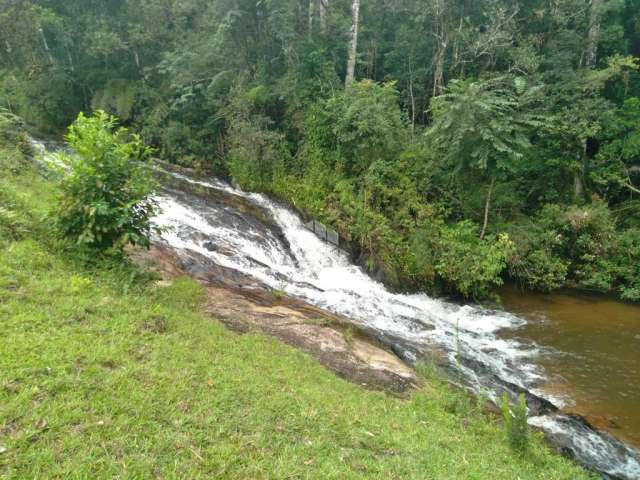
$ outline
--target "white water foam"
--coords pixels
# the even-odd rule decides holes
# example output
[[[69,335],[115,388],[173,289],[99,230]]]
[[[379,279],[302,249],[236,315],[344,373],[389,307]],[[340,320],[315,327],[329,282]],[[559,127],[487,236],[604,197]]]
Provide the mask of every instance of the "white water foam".
[[[542,429],[549,434],[566,437],[563,442],[570,448],[577,459],[583,462],[587,461],[598,466],[608,474],[617,478],[634,479],[640,479],[640,463],[634,451],[621,444],[614,450],[609,442],[605,441],[605,437],[601,434],[586,428],[580,430],[579,434],[567,430],[567,417],[562,415],[544,416],[530,417],[527,423]]]
[[[69,168],[67,164],[59,157],[61,153],[65,152],[65,148],[60,148],[53,151],[48,149],[46,143],[40,140],[35,139],[31,137],[28,137],[29,144],[36,152],[36,160],[45,167],[54,170],[68,170]]]

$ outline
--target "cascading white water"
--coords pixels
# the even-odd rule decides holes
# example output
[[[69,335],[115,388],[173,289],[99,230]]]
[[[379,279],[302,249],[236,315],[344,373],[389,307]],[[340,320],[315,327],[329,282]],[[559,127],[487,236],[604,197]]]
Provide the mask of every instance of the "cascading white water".
[[[172,172],[173,177],[187,183],[242,198],[269,213],[286,237],[286,244],[269,228],[257,230],[249,223],[230,224],[224,221],[229,206],[219,202],[187,202],[168,193],[157,198],[163,212],[154,219],[158,225],[171,227],[162,236],[162,240],[178,251],[187,250],[206,256],[218,264],[244,273],[271,287],[303,299],[314,305],[345,316],[370,329],[408,342],[423,351],[435,345],[448,356],[449,361],[465,379],[464,384],[495,400],[500,390],[486,381],[487,377],[512,384],[561,406],[571,399],[553,398],[535,388],[545,375],[535,362],[536,357],[545,351],[544,347],[501,338],[499,332],[503,329],[513,329],[525,324],[524,320],[511,314],[470,305],[461,306],[432,298],[424,294],[403,294],[391,292],[370,277],[359,267],[351,263],[346,253],[322,241],[306,228],[297,214],[263,195],[244,192],[218,180],[203,181]],[[558,412],[530,418],[530,423],[556,436],[561,435],[577,459],[585,465],[618,478],[629,479],[640,478],[640,454],[605,434],[597,432]],[[473,363],[459,362],[460,358],[471,359]],[[207,248],[207,243],[216,245],[215,249]]]
[[[517,328],[525,324],[524,320],[511,314],[470,305],[460,306],[419,294],[392,293],[352,263],[346,253],[322,241],[305,228],[297,214],[262,195],[244,192],[218,180],[200,180],[176,173],[164,172],[185,186],[195,186],[242,200],[264,211],[275,223],[285,238],[268,226],[259,224],[234,210],[233,202],[206,201],[188,192],[189,188],[174,190],[167,188],[157,199],[162,211],[154,220],[157,225],[170,228],[155,240],[165,243],[178,252],[190,251],[206,257],[219,265],[241,272],[269,286],[305,300],[314,305],[345,316],[364,327],[415,347],[405,352],[410,361],[413,350],[421,353],[436,346],[446,355],[450,364],[464,379],[464,384],[495,400],[501,389],[495,387],[501,382],[514,385],[547,399],[558,407],[572,399],[552,398],[535,388],[545,374],[537,365],[536,357],[546,352],[544,347],[501,338],[500,330]],[[528,420],[561,440],[583,465],[615,477],[630,480],[640,478],[640,453],[568,416],[551,411]],[[44,158],[43,165],[60,167],[59,158],[47,154],[44,143],[32,140],[32,145]]]
[[[443,346],[452,358],[466,352],[490,366],[501,378],[530,390],[541,375],[535,365],[526,361],[537,353],[537,349],[501,339],[495,333],[503,328],[513,328],[523,324],[523,320],[507,313],[486,310],[478,307],[456,305],[431,298],[423,294],[394,294],[367,275],[361,268],[351,263],[346,253],[322,241],[305,228],[300,218],[290,210],[273,202],[263,195],[246,193],[219,182],[204,182],[180,176],[185,180],[246,198],[270,212],[286,236],[290,250],[274,236],[265,238],[264,233],[217,223],[216,207],[204,205],[186,205],[168,196],[159,197],[162,213],[154,220],[160,225],[172,227],[162,238],[175,249],[188,249],[209,257],[217,263],[252,276],[273,288],[280,289],[291,295],[302,298],[317,306],[348,317],[377,331],[389,333],[414,343]],[[208,250],[204,245],[207,241],[216,243],[237,254],[231,256]]]

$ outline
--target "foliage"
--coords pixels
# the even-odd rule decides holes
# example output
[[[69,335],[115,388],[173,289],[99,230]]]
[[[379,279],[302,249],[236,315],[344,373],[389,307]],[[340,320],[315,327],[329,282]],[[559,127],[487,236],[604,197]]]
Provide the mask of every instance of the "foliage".
[[[529,288],[547,290],[565,286],[634,293],[634,272],[617,249],[640,224],[640,172],[637,131],[640,115],[639,30],[634,23],[639,8],[636,1],[600,1],[408,0],[393,8],[378,0],[361,5],[355,77],[362,80],[343,87],[351,23],[351,0],[330,2],[283,0],[256,2],[248,0],[123,0],[104,2],[23,0],[0,6],[0,105],[38,131],[58,134],[81,112],[99,108],[116,115],[164,159],[231,178],[246,188],[268,192],[331,225],[353,244],[355,257],[375,275],[397,286],[486,296],[506,273]],[[505,232],[515,245],[501,273],[492,252],[474,287],[467,282],[452,255],[437,269],[443,238],[478,258]],[[574,230],[569,219],[553,213],[547,205],[578,214],[587,210],[597,215],[590,226]],[[488,244],[457,239],[461,222],[473,225]],[[20,148],[3,161],[19,170]],[[415,237],[426,230],[432,239],[416,243]]]
[[[289,154],[284,136],[280,133],[269,128],[272,122],[266,116],[252,112],[260,108],[260,104],[267,100],[260,97],[264,90],[260,86],[246,92],[238,89],[229,114],[229,120],[227,166],[234,179],[246,188],[257,190],[266,189],[278,176],[283,174]]]
[[[389,160],[399,155],[407,138],[407,123],[397,103],[397,92],[393,84],[376,84],[367,80],[351,84],[345,92],[333,96],[312,111],[308,118],[306,129],[311,146],[316,149],[330,166],[347,175],[355,175],[364,174],[369,166],[379,160]]]
[[[480,239],[478,235],[478,227],[470,222],[464,221],[451,226],[443,226],[435,233],[433,227],[418,234],[414,240],[414,266],[420,271],[426,270],[438,276],[465,296],[477,299],[489,296],[492,287],[502,285],[501,273],[505,269],[507,260],[512,250],[513,245],[508,236],[503,234],[495,238]]]
[[[129,244],[147,246],[155,229],[150,220],[156,211],[156,205],[151,196],[154,190],[153,172],[144,163],[151,150],[145,146],[138,135],[131,134],[125,129],[117,126],[116,118],[98,110],[92,117],[86,117],[81,113],[69,129],[66,139],[74,153],[61,156],[70,170],[62,177],[60,185],[60,197],[55,216],[58,227],[63,235],[71,238],[79,244],[102,250],[111,249],[120,250]]]
[[[633,301],[640,301],[640,265],[638,261],[640,257],[640,230],[636,228],[630,228],[617,233],[613,237],[609,246],[607,255],[603,255],[597,258],[591,272],[591,276],[581,282],[583,286],[605,291],[612,290],[618,292],[623,299]]]
[[[640,155],[640,102],[640,98],[628,98],[624,103],[609,119],[600,136],[605,142],[597,155],[592,169],[589,176],[597,190],[605,199],[616,200],[623,199],[630,194],[640,195],[640,188],[635,187],[640,176],[640,165],[637,160]]]
[[[123,79],[111,79],[105,86],[105,88],[96,92],[92,100],[92,108],[96,110],[103,110],[112,113],[122,121],[128,121],[132,116],[137,94],[138,94],[136,83]]]
[[[12,239],[18,239],[23,236],[26,230],[26,223],[22,217],[21,219],[21,213],[13,209],[0,205],[0,237]]]
[[[588,206],[565,208],[559,205],[546,205],[533,221],[515,230],[513,237],[516,244],[515,252],[510,261],[509,270],[512,276],[533,289],[546,291],[561,287],[568,283],[586,288],[606,291],[611,288],[613,279],[606,269],[601,268],[601,259],[606,258],[611,254],[616,235],[614,222],[609,211],[603,203],[595,202]]]
[[[433,149],[442,155],[442,159],[453,167],[455,171],[466,168],[474,168],[482,171],[499,172],[509,172],[514,170],[516,162],[522,158],[524,153],[531,145],[529,139],[534,133],[540,122],[523,108],[533,93],[526,90],[526,79],[519,77],[499,77],[492,79],[472,82],[455,80],[450,83],[447,93],[432,99],[431,108],[434,121],[426,133],[427,140]]]
[[[22,132],[23,122],[21,119],[6,109],[0,108],[0,141],[4,145],[10,145],[18,143],[18,141]]]
[[[509,444],[513,451],[519,454],[525,454],[529,448],[529,428],[527,422],[527,414],[528,410],[524,394],[520,394],[517,403],[512,406],[508,395],[504,394],[501,401],[501,408],[507,437]]]

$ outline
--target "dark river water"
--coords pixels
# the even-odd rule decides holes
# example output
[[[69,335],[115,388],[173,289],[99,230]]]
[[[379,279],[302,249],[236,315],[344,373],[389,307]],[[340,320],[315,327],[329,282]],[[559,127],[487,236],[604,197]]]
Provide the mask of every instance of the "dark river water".
[[[505,333],[505,335],[534,341],[539,345],[552,348],[540,354],[537,360],[546,370],[546,379],[541,389],[565,402],[564,411],[583,415],[593,424],[608,431],[630,444],[640,447],[640,306],[619,302],[605,297],[569,292],[546,294],[522,293],[514,287],[505,287],[501,293],[505,309],[527,319],[527,323],[518,329]]]

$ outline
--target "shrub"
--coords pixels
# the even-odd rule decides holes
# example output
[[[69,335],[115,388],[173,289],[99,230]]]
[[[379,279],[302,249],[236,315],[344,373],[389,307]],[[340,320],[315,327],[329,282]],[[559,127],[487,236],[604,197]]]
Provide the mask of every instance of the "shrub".
[[[148,246],[155,228],[149,221],[158,209],[152,196],[155,186],[151,169],[144,162],[151,152],[137,135],[131,134],[124,128],[117,127],[116,118],[98,110],[92,117],[86,117],[81,113],[69,129],[66,138],[75,154],[60,156],[69,168],[69,172],[63,176],[60,186],[61,193],[55,216],[57,225],[62,234],[82,245],[101,250],[111,249],[116,252],[121,251],[126,244]]]
[[[617,240],[617,245],[616,254],[612,257],[618,266],[617,273],[618,281],[620,284],[619,290],[622,298],[626,300],[636,301],[640,301],[640,228],[634,228],[626,230],[620,234]]]
[[[507,235],[501,234],[495,239],[488,237],[484,240],[479,238],[477,226],[469,221],[464,221],[452,226],[443,228],[440,239],[439,251],[435,268],[439,276],[452,285],[466,297],[481,298],[489,296],[491,287],[502,285],[501,273],[506,268],[506,261],[512,248],[512,244]]]
[[[515,245],[508,262],[508,268],[509,274],[527,288],[540,291],[550,291],[563,286],[567,277],[570,261],[560,256],[557,252],[561,246],[563,238],[556,230],[543,227],[539,221],[534,220],[519,224],[511,225],[509,231]]]
[[[603,260],[611,255],[616,239],[615,225],[610,212],[604,203],[596,200],[591,205],[566,207],[559,205],[545,205],[532,222],[520,226],[517,234],[512,235],[517,247],[509,260],[509,271],[512,276],[528,287],[538,290],[546,291],[561,287],[568,281],[573,285],[585,288],[605,291],[610,289],[616,277]]]
[[[640,301],[640,228],[630,228],[616,234],[613,244],[607,257],[599,258],[596,263],[598,275],[603,278],[606,278],[611,286],[619,293],[622,299],[632,301]]]
[[[518,403],[512,405],[508,396],[504,394],[501,401],[501,406],[508,443],[514,452],[521,454],[526,453],[529,445],[529,430],[527,422],[527,406],[524,394],[519,395]]]
[[[23,131],[23,122],[20,118],[3,108],[0,108],[0,142],[3,144],[8,144],[15,145]]]
[[[240,87],[236,88],[232,94],[226,118],[228,123],[228,137],[227,168],[233,179],[244,188],[255,190],[270,190],[274,181],[284,176],[285,168],[290,156],[287,143],[283,134],[275,130],[272,119],[261,112],[266,101],[267,89],[263,86],[258,86],[246,92]]]
[[[335,95],[311,108],[305,122],[305,128],[307,148],[314,150],[331,166],[349,176],[364,174],[372,163],[378,160],[389,160],[397,158],[408,139],[408,122],[397,102],[398,93],[393,83],[377,84],[369,80],[351,84],[348,89]]]

